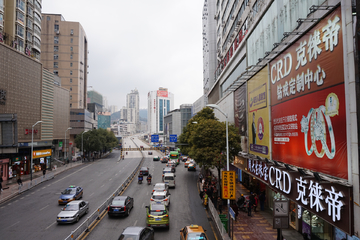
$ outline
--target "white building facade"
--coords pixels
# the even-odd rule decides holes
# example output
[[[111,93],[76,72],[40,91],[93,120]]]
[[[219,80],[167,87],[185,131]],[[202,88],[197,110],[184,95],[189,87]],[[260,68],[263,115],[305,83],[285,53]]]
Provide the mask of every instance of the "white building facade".
[[[173,94],[169,92],[167,88],[158,88],[160,89],[156,91],[152,91],[148,93],[148,132],[151,134],[162,134],[164,131],[164,116],[169,112],[174,109],[174,96]]]
[[[127,94],[126,103],[126,107],[129,109],[128,114],[128,121],[135,124],[138,132],[139,130],[140,132],[140,127],[139,108],[139,93],[137,89],[133,89],[135,90],[131,90],[131,93]],[[133,110],[130,110],[131,109]]]

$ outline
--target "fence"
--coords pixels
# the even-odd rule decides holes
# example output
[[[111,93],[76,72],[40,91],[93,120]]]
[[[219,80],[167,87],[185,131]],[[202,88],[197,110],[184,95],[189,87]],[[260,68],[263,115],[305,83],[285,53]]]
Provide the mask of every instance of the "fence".
[[[208,206],[211,214],[217,227],[222,239],[225,240],[230,240],[230,238],[223,225],[220,218],[218,213],[212,202],[210,198],[208,198]]]

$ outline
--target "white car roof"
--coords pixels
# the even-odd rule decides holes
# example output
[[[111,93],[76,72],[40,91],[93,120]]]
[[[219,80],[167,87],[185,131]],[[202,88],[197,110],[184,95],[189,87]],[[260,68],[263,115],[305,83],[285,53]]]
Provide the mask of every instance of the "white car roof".
[[[152,194],[155,195],[161,196],[162,195],[166,195],[166,191],[156,191]]]

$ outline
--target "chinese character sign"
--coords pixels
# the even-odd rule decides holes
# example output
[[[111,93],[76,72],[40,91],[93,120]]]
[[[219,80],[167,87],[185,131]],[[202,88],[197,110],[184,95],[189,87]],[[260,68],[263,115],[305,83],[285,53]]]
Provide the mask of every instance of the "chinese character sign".
[[[323,19],[290,47],[270,63],[270,79],[272,143],[273,153],[272,157],[286,163],[319,172],[346,179],[348,178],[347,160],[346,113],[343,58],[342,27],[341,10],[339,6],[335,11]],[[322,206],[318,205],[316,198],[313,202],[320,210]],[[318,191],[317,186],[313,186],[313,195]]]
[[[236,178],[235,171],[222,171],[222,198],[225,199],[236,200]]]
[[[269,157],[269,126],[270,128],[269,121],[268,96],[268,68],[265,67],[247,82],[248,88],[247,87],[248,103],[248,130],[249,152],[256,155],[263,157]]]

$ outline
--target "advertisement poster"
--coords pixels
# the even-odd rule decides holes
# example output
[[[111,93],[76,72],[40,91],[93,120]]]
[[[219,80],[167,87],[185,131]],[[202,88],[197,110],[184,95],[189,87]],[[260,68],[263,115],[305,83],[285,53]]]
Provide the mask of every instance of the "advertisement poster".
[[[336,10],[323,19],[301,38],[270,63],[270,79],[272,143],[273,159],[299,167],[345,179],[348,179],[347,158],[346,111],[344,80],[341,10],[339,6]]]
[[[168,97],[168,91],[161,90],[157,90],[157,96],[160,97]]]
[[[253,77],[248,81],[248,87],[247,91],[248,95],[248,122],[249,130],[248,128],[249,153],[259,156],[269,158],[269,120],[268,89],[268,69],[269,68],[265,67]]]
[[[248,153],[248,149],[247,147],[248,143],[247,134],[247,121],[246,114],[247,116],[246,101],[246,93],[247,95],[246,83],[245,83],[235,91],[234,95],[234,102],[235,122],[235,126],[239,129],[239,133],[241,137],[241,147],[242,151]]]

